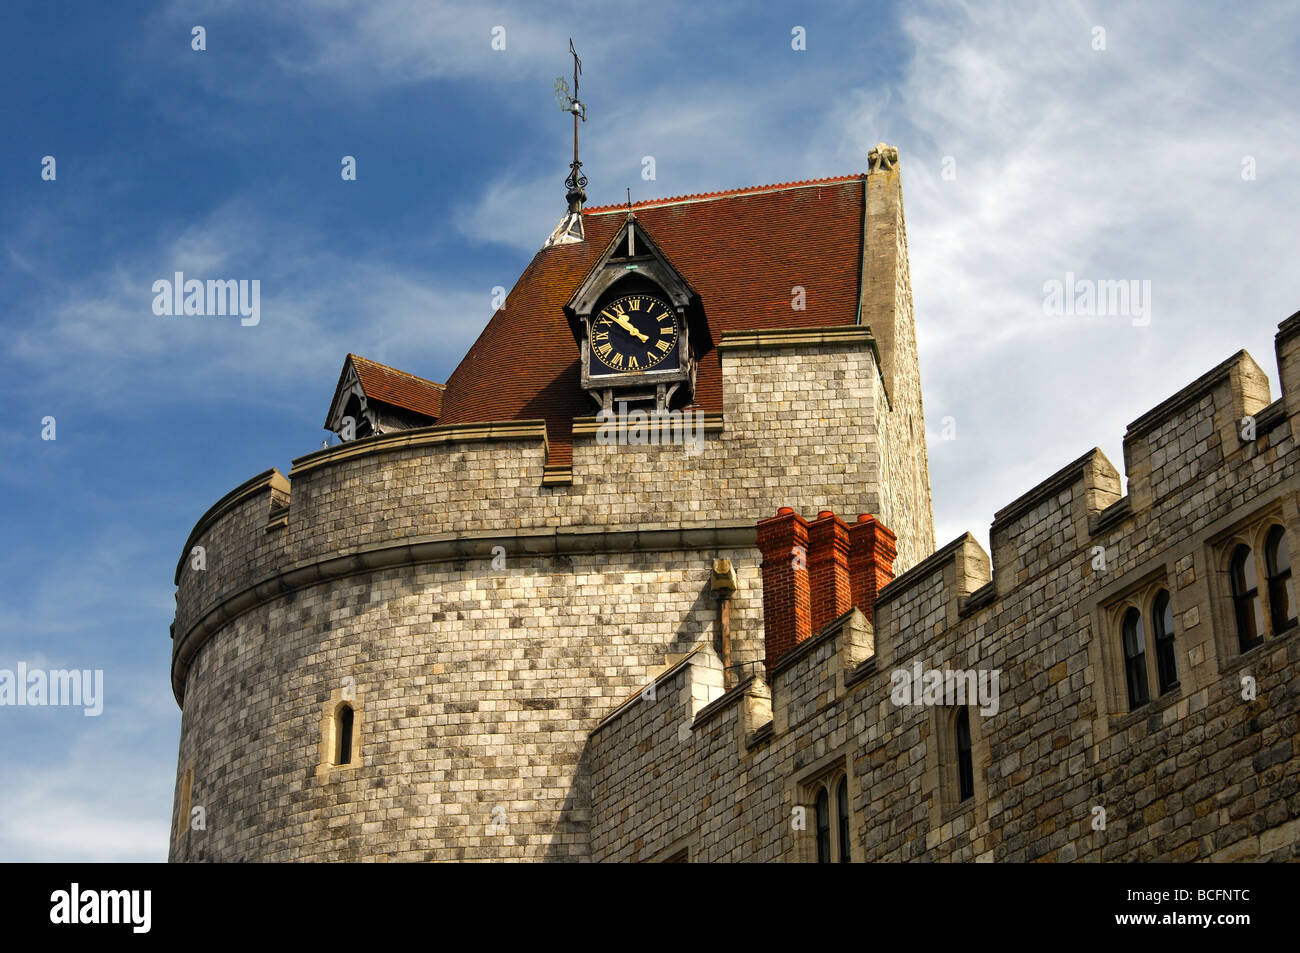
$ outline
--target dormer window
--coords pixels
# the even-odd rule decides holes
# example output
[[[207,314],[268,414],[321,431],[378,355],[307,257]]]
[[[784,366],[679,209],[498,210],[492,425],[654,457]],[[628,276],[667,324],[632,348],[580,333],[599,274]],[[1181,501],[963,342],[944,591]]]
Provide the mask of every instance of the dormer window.
[[[324,428],[333,432],[344,442],[366,438],[374,435],[435,425],[442,412],[441,408],[444,386],[350,353],[345,362]]]

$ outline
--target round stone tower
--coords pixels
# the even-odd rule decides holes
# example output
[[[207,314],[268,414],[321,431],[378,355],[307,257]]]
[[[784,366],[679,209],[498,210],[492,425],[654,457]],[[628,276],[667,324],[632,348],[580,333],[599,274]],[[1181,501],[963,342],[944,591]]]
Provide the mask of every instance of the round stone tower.
[[[270,469],[232,491],[199,519],[178,562],[172,679],[182,714],[172,860],[332,860],[585,859],[591,809],[585,760],[591,730],[684,652],[711,642],[736,674],[761,663],[765,646],[756,523],[786,505],[803,512],[875,513],[896,532],[900,572],[934,548],[924,433],[896,168],[859,176],[636,206],[637,237],[623,244],[627,208],[586,210],[582,240],[544,247],[444,388],[359,359],[345,368],[332,415],[346,441],[295,460],[288,478]],[[615,243],[633,265],[646,248],[670,262],[690,296],[691,378],[671,421],[598,417],[576,369],[586,341],[565,303],[611,255]],[[714,584],[716,559],[731,560],[735,591]]]

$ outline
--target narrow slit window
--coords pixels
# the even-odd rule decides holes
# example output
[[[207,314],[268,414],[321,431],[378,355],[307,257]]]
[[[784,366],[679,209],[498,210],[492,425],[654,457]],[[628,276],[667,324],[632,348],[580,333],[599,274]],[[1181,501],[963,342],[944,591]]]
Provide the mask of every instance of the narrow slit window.
[[[1149,698],[1146,670],[1145,647],[1145,635],[1141,615],[1138,609],[1130,608],[1124,615],[1122,625],[1122,640],[1125,665],[1125,672],[1130,710],[1134,710],[1147,702]]]
[[[1230,573],[1235,619],[1240,648],[1243,652],[1260,644],[1264,638],[1263,619],[1258,591],[1257,572],[1255,556],[1249,546],[1242,544],[1234,552],[1230,566]]]
[[[1285,529],[1279,525],[1271,528],[1266,541],[1266,565],[1268,580],[1268,589],[1274,635],[1281,634],[1297,624],[1291,566]]]
[[[354,715],[352,706],[344,704],[339,708],[336,718],[336,765],[346,765],[351,763],[352,758]]]
[[[1157,596],[1153,605],[1153,623],[1155,630],[1155,641],[1160,694],[1166,693],[1179,685],[1177,666],[1174,633],[1174,623],[1170,594],[1166,591],[1161,591]]]
[[[956,718],[956,741],[958,776],[959,802],[974,797],[974,780],[969,708],[964,706],[959,709]]]

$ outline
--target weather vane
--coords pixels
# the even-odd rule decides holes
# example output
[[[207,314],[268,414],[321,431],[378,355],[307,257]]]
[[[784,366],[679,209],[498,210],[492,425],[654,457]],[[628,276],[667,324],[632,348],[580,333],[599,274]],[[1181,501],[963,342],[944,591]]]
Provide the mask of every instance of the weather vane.
[[[574,59],[572,94],[564,77],[558,77],[555,82],[554,91],[556,101],[562,111],[573,113],[573,160],[571,164],[571,171],[565,182],[568,191],[567,196],[571,209],[586,199],[585,188],[588,182],[587,178],[582,174],[578,148],[578,132],[579,120],[586,121],[586,107],[578,98],[579,78],[582,71],[582,64],[570,37],[569,51]]]

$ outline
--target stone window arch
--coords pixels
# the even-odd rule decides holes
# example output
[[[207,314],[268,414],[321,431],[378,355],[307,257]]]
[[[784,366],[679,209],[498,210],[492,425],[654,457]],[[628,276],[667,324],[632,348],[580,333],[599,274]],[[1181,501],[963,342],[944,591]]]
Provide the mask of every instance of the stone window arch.
[[[333,744],[334,752],[334,766],[341,766],[352,764],[353,744],[353,738],[355,725],[355,710],[349,702],[343,702],[337,706],[334,716]]]
[[[824,762],[800,783],[797,803],[805,804],[809,820],[809,829],[799,853],[800,859],[821,863],[852,863],[853,819],[848,773],[842,757],[833,757],[829,765]]]
[[[1097,621],[1105,635],[1099,642],[1105,684],[1102,696],[1109,714],[1119,716],[1134,712],[1156,699],[1177,693],[1180,689],[1179,642],[1177,638],[1180,618],[1174,587],[1169,584],[1166,567],[1160,567],[1101,605]]]
[[[316,775],[320,780],[328,782],[332,776],[341,773],[345,776],[364,765],[364,706],[362,696],[351,679],[344,679],[345,684],[331,693],[322,706],[319,725],[320,729]]]

